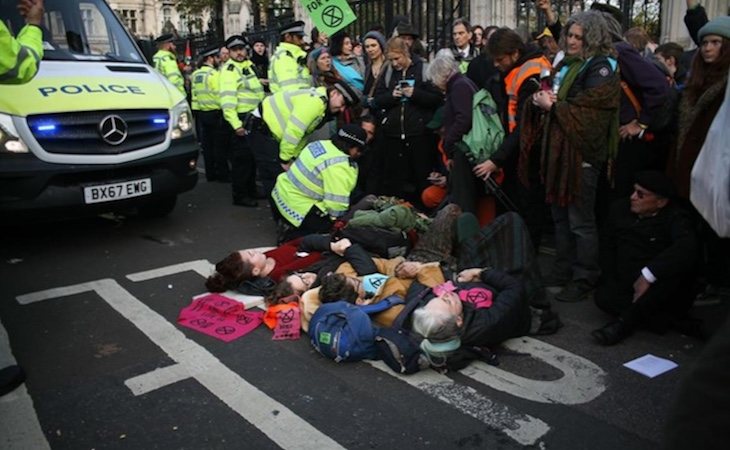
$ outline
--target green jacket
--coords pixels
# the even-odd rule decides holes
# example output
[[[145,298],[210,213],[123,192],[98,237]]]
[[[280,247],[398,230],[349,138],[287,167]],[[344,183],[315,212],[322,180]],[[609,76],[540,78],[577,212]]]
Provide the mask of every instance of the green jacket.
[[[153,57],[153,61],[155,69],[168,79],[184,96],[186,94],[183,77],[178,67],[175,55],[171,52],[166,50],[158,50],[156,54]]]
[[[221,108],[225,119],[230,125],[234,131],[235,130],[244,126],[239,118],[239,114],[247,113],[255,109],[265,96],[264,90],[252,67],[252,62],[247,60],[242,62],[238,62],[232,59],[229,59],[221,72],[219,92]]]
[[[279,175],[271,195],[279,211],[284,218],[295,227],[299,227],[313,206],[317,207],[322,213],[334,219],[345,214],[349,208],[350,194],[354,188],[358,177],[358,169],[356,164],[350,162],[350,158],[333,144],[329,140],[310,143],[292,165],[289,170]]]
[[[306,65],[307,53],[298,46],[285,42],[281,42],[275,51],[271,61],[268,73],[269,82],[269,86],[272,93],[310,88],[313,85],[310,72]]]
[[[191,106],[193,110],[204,111],[212,111],[221,109],[219,99],[219,84],[220,72],[213,67],[208,65],[204,65],[194,72],[191,77]]]
[[[43,55],[42,32],[38,26],[32,25],[26,25],[19,32],[17,38],[13,37],[3,21],[0,21],[0,84],[21,84],[30,81],[36,74]]]
[[[262,117],[272,134],[280,143],[279,158],[283,161],[289,161],[297,157],[306,144],[306,137],[316,129],[326,114],[328,103],[326,88],[321,87],[291,91],[281,91],[264,99],[262,103]]]

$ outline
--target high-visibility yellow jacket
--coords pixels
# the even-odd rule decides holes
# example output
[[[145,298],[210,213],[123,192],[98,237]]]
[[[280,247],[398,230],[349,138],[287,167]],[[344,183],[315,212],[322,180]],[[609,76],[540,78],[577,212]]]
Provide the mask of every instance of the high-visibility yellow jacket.
[[[191,77],[191,109],[199,111],[212,111],[221,109],[219,98],[219,84],[220,72],[210,65],[204,65],[194,72]]]
[[[249,112],[255,109],[265,96],[264,89],[252,68],[253,64],[249,61],[238,62],[230,58],[221,72],[219,91],[221,108],[223,112],[224,117],[231,127],[235,130],[243,126],[243,125],[238,115]]]
[[[176,57],[172,52],[165,50],[158,50],[153,57],[153,61],[155,69],[168,79],[184,96],[186,93],[184,85],[184,80],[178,66]]]
[[[4,22],[0,20],[0,84],[21,84],[30,81],[36,74],[43,55],[42,32],[38,26],[32,25],[26,25],[19,32],[17,38],[13,37]]]
[[[335,146],[330,140],[311,142],[301,153],[300,157],[293,163],[289,170],[279,175],[271,195],[273,200],[282,216],[295,227],[299,227],[312,207],[315,206],[323,213],[334,219],[345,214],[349,208],[350,194],[355,187],[358,175],[358,169],[356,164],[351,162],[349,157]]]
[[[263,119],[276,139],[280,142],[279,158],[283,161],[288,161],[297,157],[306,144],[305,137],[314,131],[323,119],[327,110],[328,102],[326,88],[321,87],[292,91],[281,91],[264,99],[262,103]]]
[[[298,46],[291,43],[281,42],[275,51],[270,63],[268,73],[270,92],[275,93],[281,91],[288,91],[292,90],[305,89],[313,86],[311,75],[306,65],[307,53]]]

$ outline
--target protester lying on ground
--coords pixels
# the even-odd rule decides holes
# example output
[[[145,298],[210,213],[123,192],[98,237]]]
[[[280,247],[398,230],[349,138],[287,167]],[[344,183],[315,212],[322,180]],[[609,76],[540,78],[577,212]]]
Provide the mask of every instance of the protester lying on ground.
[[[516,279],[501,271],[477,268],[473,268],[459,272],[456,283],[449,283],[431,288],[416,285],[409,291],[406,303],[417,301],[419,305],[405,322],[405,326],[424,338],[420,348],[433,359],[455,357],[458,352],[471,347],[487,347],[496,345],[508,339],[523,336],[530,332],[531,315],[522,284]]]
[[[220,292],[244,287],[248,293],[261,295],[270,291],[275,282],[279,281],[284,275],[311,265],[320,259],[321,252],[330,251],[337,254],[344,254],[345,249],[351,244],[348,240],[341,240],[337,242],[330,242],[329,236],[311,235],[288,242],[265,252],[255,249],[250,249],[234,251],[216,264],[215,273],[206,279],[206,288],[211,292]]]

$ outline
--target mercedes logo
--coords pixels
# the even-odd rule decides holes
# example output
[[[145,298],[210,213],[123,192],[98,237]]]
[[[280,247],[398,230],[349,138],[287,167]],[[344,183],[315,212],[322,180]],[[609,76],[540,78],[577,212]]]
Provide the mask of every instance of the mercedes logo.
[[[116,115],[109,115],[102,119],[99,124],[99,132],[103,140],[107,143],[115,146],[121,144],[127,138],[128,132],[128,127],[125,121],[120,117]]]

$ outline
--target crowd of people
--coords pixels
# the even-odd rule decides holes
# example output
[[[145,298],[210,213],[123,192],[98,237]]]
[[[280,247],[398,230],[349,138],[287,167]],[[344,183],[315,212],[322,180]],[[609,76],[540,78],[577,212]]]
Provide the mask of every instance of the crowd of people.
[[[209,181],[232,181],[233,204],[251,208],[266,200],[277,230],[277,244],[286,244],[288,259],[301,263],[296,254],[314,249],[290,244],[314,235],[335,236],[366,212],[401,214],[373,207],[373,198],[397,199],[452,240],[459,234],[459,219],[446,228],[437,217],[452,206],[473,228],[459,245],[438,243],[419,264],[455,262],[424,286],[433,290],[454,274],[454,279],[503,285],[487,272],[463,273],[465,245],[483,226],[491,245],[499,245],[488,230],[508,212],[519,233],[495,234],[515,248],[528,241],[531,261],[547,236],[554,236],[555,258],[549,273],[541,275],[509,261],[502,266],[518,278],[541,279],[537,293],[546,286],[562,287],[553,298],[563,302],[579,302],[591,297],[614,318],[591,335],[602,345],[615,345],[641,326],[661,333],[671,328],[699,336],[702,328],[687,315],[695,297],[726,287],[728,245],[704,221],[689,202],[690,171],[724,96],[730,64],[730,17],[708,18],[699,3],[689,0],[685,23],[698,48],[688,52],[676,43],[653,44],[645,29],[624,27],[624,14],[612,5],[597,3],[561,22],[547,0],[536,1],[548,27],[527,37],[508,27],[471,25],[464,17],[453,21],[451,47],[427,53],[417,30],[404,21],[389,31],[376,25],[360,38],[341,31],[330,37],[314,29],[307,44],[303,21],[281,28],[281,41],[269,59],[264,42],[231,35],[222,48],[211,48],[201,54],[201,67],[192,76],[192,98]],[[271,257],[235,252],[220,264],[208,288],[223,291],[264,275]],[[500,142],[486,154],[476,157],[466,144],[477,114],[491,114],[473,101],[489,98],[500,127]],[[264,291],[270,301],[306,293],[315,282],[327,294],[333,277],[278,274]],[[376,292],[358,292],[364,281],[340,276],[335,297],[367,302],[380,298]],[[416,278],[421,268],[410,264],[382,275],[371,262],[355,275]],[[538,316],[555,324],[560,320],[532,301],[511,303],[520,317]],[[432,328],[444,325],[421,312],[414,316],[413,329],[428,340]],[[458,336],[463,311],[452,295],[436,295],[459,319],[448,328]],[[377,232],[352,238],[352,248],[373,251],[374,240],[387,238]],[[513,320],[514,329],[499,335],[502,339],[540,329],[528,320]],[[409,246],[429,231],[405,226],[398,231],[411,232]],[[157,60],[162,73],[168,36],[163,36]],[[321,243],[315,250],[344,257],[344,253]],[[338,265],[324,264],[336,274]],[[495,294],[508,288],[493,286]]]

